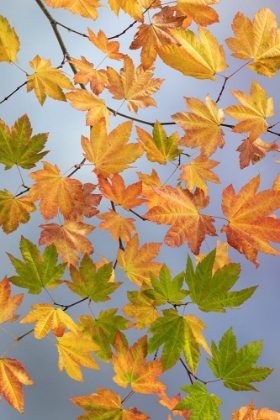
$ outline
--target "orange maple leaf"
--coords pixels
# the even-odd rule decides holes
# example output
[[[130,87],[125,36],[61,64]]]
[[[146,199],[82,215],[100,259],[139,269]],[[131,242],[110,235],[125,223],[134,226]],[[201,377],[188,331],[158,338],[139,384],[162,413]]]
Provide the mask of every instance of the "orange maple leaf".
[[[125,210],[129,210],[131,208],[136,207],[144,203],[146,200],[138,197],[142,191],[142,182],[133,183],[126,188],[124,182],[123,178],[116,172],[111,179],[111,184],[101,175],[98,176],[99,187],[100,191],[103,195],[105,197],[116,204],[122,206]]]
[[[224,133],[220,126],[224,119],[224,115],[222,109],[218,109],[216,103],[207,94],[206,99],[206,104],[195,98],[184,98],[187,106],[192,112],[183,112],[172,115],[172,119],[176,122],[176,124],[185,130],[185,134],[180,141],[180,145],[192,148],[200,147],[201,154],[209,157],[216,151],[217,147],[223,148],[225,142],[223,137]]]
[[[70,217],[70,219],[79,221],[83,221],[83,216],[90,218],[99,213],[99,210],[95,207],[98,206],[102,198],[102,194],[92,194],[92,192],[98,186],[90,183],[85,183],[82,188],[83,197],[82,201],[74,199],[74,205]]]
[[[251,401],[251,403],[247,406],[242,407],[238,410],[235,410],[232,415],[232,420],[280,420],[280,413],[272,410],[270,410],[267,408],[262,408],[255,410],[255,406],[253,401]]]
[[[49,245],[53,243],[56,247],[58,253],[62,261],[68,263],[68,266],[72,265],[77,266],[79,258],[78,251],[79,251],[83,254],[91,254],[94,250],[90,241],[86,238],[84,236],[92,232],[95,227],[84,223],[71,220],[66,220],[63,226],[53,223],[39,225],[43,229],[39,241],[39,245]]]
[[[169,28],[176,28],[181,26],[185,18],[184,16],[180,16],[174,15],[174,10],[168,6],[166,6],[152,17],[152,23],[149,25],[145,24],[141,24],[138,29],[138,32],[134,35],[134,39],[129,48],[134,50],[142,47],[141,54],[141,62],[144,70],[145,70],[152,66],[157,56],[157,49],[162,46],[171,44],[173,43],[178,44],[175,38],[169,33]]]
[[[159,390],[163,390],[167,388],[164,384],[156,379],[163,372],[161,359],[152,361],[146,363],[147,349],[147,337],[146,335],[140,338],[133,346],[128,349],[122,339],[120,332],[118,331],[115,338],[114,346],[117,355],[112,355],[112,360],[113,368],[117,374],[112,378],[118,385],[126,388],[128,383],[130,383],[133,390],[136,392],[147,394],[151,394]]]
[[[141,156],[143,152],[142,147],[138,144],[133,143],[127,144],[131,133],[132,125],[131,121],[126,122],[119,125],[107,135],[105,120],[103,119],[97,123],[92,127],[89,141],[86,137],[82,136],[82,146],[85,152],[84,157],[95,165],[94,171],[97,175],[100,174],[106,177],[112,177],[113,173],[118,173],[130,167],[129,164],[132,163]]]
[[[269,143],[264,142],[262,139],[258,138],[252,142],[247,137],[237,149],[240,153],[239,157],[240,167],[242,169],[250,165],[250,163],[254,164],[258,162],[264,158],[269,151],[275,151],[279,152],[280,150],[278,146],[275,142]]]
[[[129,240],[126,246],[125,250],[119,249],[117,257],[119,267],[126,271],[126,276],[135,284],[139,285],[146,284],[151,287],[150,274],[152,273],[155,277],[159,277],[159,272],[162,264],[158,262],[151,262],[158,254],[162,243],[151,243],[145,244],[138,250],[139,244],[138,235],[136,234]]]
[[[136,220],[132,218],[125,218],[120,215],[114,211],[110,209],[111,210],[107,213],[98,214],[97,217],[104,221],[99,224],[98,228],[105,230],[110,230],[110,234],[117,242],[120,238],[122,242],[126,243],[131,239],[131,234],[135,234],[137,231],[133,223]]]
[[[230,185],[223,191],[222,198],[222,208],[223,212],[228,219],[228,225],[224,225],[221,231],[226,233],[228,243],[234,248],[245,255],[245,257],[251,261],[258,267],[258,263],[256,259],[257,253],[261,252],[280,256],[280,252],[269,245],[269,241],[280,243],[280,220],[273,216],[269,216],[272,212],[280,207],[280,191],[268,190],[256,193],[260,183],[260,174],[247,183],[236,196],[232,185]]]
[[[185,181],[186,188],[191,191],[196,187],[202,189],[206,195],[208,192],[208,187],[205,181],[209,181],[217,184],[221,183],[219,178],[211,169],[217,166],[219,162],[212,160],[207,159],[207,157],[203,156],[198,156],[197,158],[192,160],[190,164],[181,165],[180,169],[184,172],[180,174],[179,180]]]
[[[251,96],[241,91],[231,91],[232,94],[240,101],[242,105],[233,105],[225,109],[224,112],[233,118],[242,121],[235,125],[232,131],[239,133],[245,133],[250,132],[248,140],[253,141],[257,139],[261,132],[266,133],[268,125],[265,119],[274,115],[273,98],[268,98],[265,90],[256,82],[252,81],[250,92],[251,92]]]
[[[153,66],[146,70],[144,70],[142,66],[138,66],[135,72],[134,64],[132,60],[128,55],[124,59],[124,66],[120,71],[119,75],[114,68],[107,67],[107,71],[108,83],[107,88],[113,95],[113,99],[119,100],[123,99],[127,101],[127,105],[129,110],[134,113],[138,113],[138,108],[145,108],[151,106],[156,106],[156,102],[150,96],[159,90],[164,79],[152,79],[153,73]]]
[[[49,220],[55,217],[59,210],[65,218],[69,218],[74,208],[75,201],[83,201],[84,198],[82,188],[82,183],[78,180],[67,177],[63,177],[60,175],[60,171],[58,167],[47,162],[42,162],[44,169],[33,172],[29,175],[36,183],[30,187],[28,196],[32,201],[36,201],[40,199],[40,210],[45,220]]]
[[[27,373],[22,364],[18,361],[14,359],[6,358],[0,358],[0,399],[3,393],[5,399],[7,400],[10,405],[16,409],[22,414],[24,410],[24,406],[23,391],[22,384],[27,385],[33,385],[33,381]]]
[[[142,196],[147,199],[146,204],[145,202],[146,205],[149,209],[158,205],[164,204],[165,200],[163,199],[158,195],[154,193],[153,187],[156,187],[161,188],[162,186],[160,179],[156,171],[153,168],[151,175],[143,174],[141,172],[137,172],[137,174],[139,178],[142,182]]]
[[[152,207],[143,217],[158,224],[172,225],[165,237],[164,243],[172,247],[180,246],[187,240],[188,246],[195,255],[199,253],[200,246],[206,235],[216,236],[216,231],[213,223],[214,219],[210,216],[200,214],[198,210],[205,208],[209,202],[209,197],[205,197],[203,191],[197,188],[193,195],[189,190],[184,190],[179,187],[176,189],[170,186],[166,186],[161,188],[153,187],[155,193],[165,200],[164,205]]]
[[[10,233],[17,229],[20,223],[24,224],[28,222],[30,218],[30,212],[36,211],[36,207],[29,197],[14,197],[10,192],[5,189],[4,191],[0,191],[0,223],[5,233]]]
[[[185,27],[190,25],[193,19],[198,25],[207,26],[211,24],[219,22],[219,16],[217,12],[208,5],[211,4],[217,4],[221,0],[177,0],[177,5],[173,7],[179,11],[186,16],[185,23]]]
[[[99,30],[97,37],[94,33],[90,28],[88,28],[89,38],[88,36],[89,41],[93,43],[96,47],[105,53],[110,59],[119,60],[124,58],[126,55],[119,52],[119,47],[120,45],[118,41],[109,41],[108,39],[102,30]]]
[[[157,396],[161,398],[158,402],[162,405],[167,407],[168,408],[173,411],[173,415],[175,416],[179,415],[188,420],[191,413],[191,410],[173,410],[176,405],[181,401],[181,398],[180,393],[176,394],[175,396],[170,399],[166,394],[164,391],[158,391],[156,392]]]
[[[28,82],[27,83],[27,92],[34,90],[36,96],[40,104],[43,105],[47,95],[55,100],[66,101],[65,96],[61,88],[64,88],[69,90],[73,89],[73,85],[71,81],[61,70],[51,67],[51,61],[42,58],[37,55],[31,62],[30,60],[30,65],[35,72],[31,75],[27,75]]]
[[[97,19],[98,15],[96,8],[98,7],[102,7],[102,4],[97,0],[44,0],[45,3],[50,6],[54,8],[59,8],[61,7],[68,10],[72,13],[75,14],[79,14],[83,17],[85,18],[89,18],[95,20]]]
[[[11,290],[10,284],[6,276],[4,279],[0,281],[0,324],[7,322],[13,322],[17,320],[19,316],[14,313],[18,308],[21,304],[23,300],[24,294],[18,294],[11,297],[10,298]]]
[[[90,82],[90,87],[95,95],[99,95],[104,89],[105,85],[107,81],[106,71],[101,69],[99,70],[94,68],[93,64],[88,61],[84,56],[81,56],[82,60],[74,59],[68,61],[74,65],[74,66],[80,70],[74,76],[74,80],[75,84],[80,83],[85,85]]]

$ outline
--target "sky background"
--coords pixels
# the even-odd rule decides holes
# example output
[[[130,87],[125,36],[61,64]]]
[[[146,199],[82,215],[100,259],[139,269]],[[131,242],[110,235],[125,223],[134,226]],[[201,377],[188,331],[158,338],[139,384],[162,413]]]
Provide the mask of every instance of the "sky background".
[[[199,312],[194,304],[191,311],[206,324],[205,336],[209,345],[212,339],[217,343],[228,328],[232,326],[237,337],[239,348],[250,341],[264,339],[264,350],[257,364],[261,366],[274,367],[274,372],[263,382],[254,384],[261,392],[235,392],[227,389],[220,383],[209,384],[208,389],[225,402],[220,408],[222,419],[230,419],[232,411],[254,400],[257,408],[264,406],[280,412],[279,386],[280,380],[280,340],[279,325],[280,313],[279,258],[261,254],[257,257],[260,264],[258,269],[235,250],[230,249],[229,254],[234,262],[242,262],[241,275],[235,289],[259,285],[253,297],[238,310],[220,314]],[[50,333],[50,339],[36,340],[31,334],[25,338],[5,356],[22,361],[34,382],[35,386],[24,386],[25,412],[22,416],[3,399],[0,406],[1,419],[8,420],[26,419],[31,420],[74,419],[83,412],[69,401],[69,397],[92,394],[97,387],[109,388],[125,397],[130,390],[118,387],[111,379],[114,373],[110,365],[97,360],[101,371],[83,369],[84,384],[71,380],[65,372],[58,373],[56,347]],[[66,103],[47,98],[44,107],[40,106],[33,92],[27,94],[25,87],[0,106],[0,117],[9,127],[26,112],[29,117],[34,133],[50,132],[46,148],[51,151],[43,160],[58,165],[63,174],[83,159],[80,141],[81,135],[89,136],[89,127],[85,127],[85,113],[76,110]],[[37,54],[46,59],[51,59],[53,66],[58,66],[63,59],[59,46],[48,21],[34,0],[12,0],[8,2],[0,2],[0,14],[6,17],[17,32],[21,45],[18,57],[20,67],[31,74],[29,63]],[[225,131],[226,146],[211,157],[221,163],[214,170],[222,181],[221,185],[209,184],[210,205],[206,209],[205,214],[221,216],[221,195],[224,188],[232,183],[236,192],[252,177],[261,174],[261,190],[270,189],[279,171],[279,164],[274,161],[280,157],[272,153],[260,162],[241,171],[239,167],[239,154],[235,151],[244,137]],[[224,80],[217,75],[217,82],[195,80],[167,67],[158,58],[154,77],[166,78],[159,92],[154,96],[158,108],[151,107],[140,111],[137,117],[151,121],[171,121],[170,115],[178,112],[187,111],[183,97],[194,97],[204,100],[207,93],[216,100]],[[229,68],[224,74],[229,75],[242,65],[243,61],[232,58],[223,39],[233,36],[231,23],[238,10],[251,19],[260,8],[269,7],[276,15],[280,23],[280,4],[278,0],[230,1],[222,0],[215,8],[220,16],[220,23],[207,27],[224,45]],[[99,16],[98,21],[92,21],[59,9],[48,8],[56,20],[85,34],[89,26],[96,34],[101,28],[108,37],[119,33],[132,22],[130,17],[121,12],[118,19],[106,8],[98,8]],[[256,80],[273,98],[276,115],[268,120],[272,124],[279,120],[280,99],[279,95],[280,73],[271,79],[259,76],[246,67],[228,82],[219,105],[222,109],[237,102],[228,90],[241,90],[249,93],[252,80]],[[44,223],[40,213],[33,213],[28,224],[22,225],[13,233],[7,236],[0,231],[1,263],[0,268],[1,278],[16,274],[5,251],[20,259],[19,244],[21,234],[37,245],[40,234],[39,224]],[[70,55],[78,59],[83,55],[97,67],[105,56],[86,39],[59,28]],[[110,262],[115,260],[118,244],[110,236],[108,232],[95,229],[89,237],[95,249],[92,259],[99,262],[99,255],[104,255]],[[0,63],[0,101],[25,81],[25,74],[12,64]],[[166,419],[169,411],[157,403],[158,398],[154,396],[135,394],[125,407],[135,406],[153,419]],[[157,261],[166,263],[171,269],[174,276],[185,269],[188,248],[185,244],[179,248],[173,249],[163,245]],[[127,303],[126,290],[137,289],[124,275],[123,271],[116,269],[116,280],[125,282],[113,296],[112,302],[91,305],[94,315],[109,307],[121,307]],[[168,387],[167,395],[171,397],[178,392],[180,386],[189,385],[188,377],[179,362],[172,370],[165,373],[160,378]],[[148,242],[162,242],[169,227],[137,222],[141,245]],[[0,165],[0,190],[7,189],[14,194],[18,193],[21,181],[16,168],[7,171]],[[172,163],[162,166],[141,159],[136,162],[138,172],[150,174],[154,166],[164,183],[176,169]],[[119,39],[121,52],[129,54],[138,66],[140,50],[127,51],[137,29],[136,25]],[[34,302],[51,303],[49,296],[44,292],[37,296],[25,294],[24,302],[17,312],[24,316]],[[69,304],[77,300],[77,295],[72,294],[64,285],[50,293],[58,303]],[[202,350],[201,362],[196,375],[204,380],[213,379],[206,361],[206,353]],[[75,175],[79,181],[97,183],[91,166],[85,166]],[[29,330],[32,326],[15,323],[3,326],[18,337]],[[77,316],[89,313],[87,302],[69,309],[68,313],[77,321]],[[13,342],[13,338],[0,330],[0,349],[1,355]],[[121,173],[127,184],[138,181],[134,168]],[[215,247],[216,239],[208,237],[200,251],[206,253]],[[106,92],[100,96],[105,99],[108,106],[118,109],[120,102],[111,99],[111,95]],[[110,131],[126,119],[110,116]],[[123,63],[106,59],[103,64],[119,69]],[[106,212],[110,206],[108,200],[103,199],[99,208],[100,212]],[[128,331],[130,345],[140,337],[135,331]],[[33,184],[26,171],[22,170],[25,184]],[[167,182],[176,186],[178,170]],[[93,218],[84,221],[96,226],[100,223],[99,219]],[[275,140],[275,135],[261,136],[268,142]],[[174,126],[166,127],[166,132],[180,131]],[[72,78],[70,67],[65,65],[63,70]],[[223,224],[221,220],[215,223],[218,233]],[[130,114],[124,104],[120,112]],[[26,291],[13,287],[14,294]],[[146,211],[144,206],[136,209],[142,214]],[[226,241],[224,234],[219,234],[219,240]],[[151,132],[150,127],[141,125],[146,130]],[[136,141],[134,132],[130,141]],[[40,162],[35,170],[43,168]],[[189,163],[186,157],[181,163]],[[196,24],[191,27],[196,33]],[[59,223],[57,218],[50,222]],[[228,117],[226,123],[233,123]]]

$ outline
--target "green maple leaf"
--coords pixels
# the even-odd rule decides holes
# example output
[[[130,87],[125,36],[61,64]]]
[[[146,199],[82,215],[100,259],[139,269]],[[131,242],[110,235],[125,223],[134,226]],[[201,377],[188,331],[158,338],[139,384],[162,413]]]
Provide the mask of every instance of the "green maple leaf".
[[[183,299],[190,293],[186,290],[181,290],[184,280],[184,273],[179,274],[172,280],[171,276],[167,267],[164,264],[160,270],[159,281],[155,276],[151,275],[151,282],[154,289],[149,289],[144,291],[144,294],[151,299],[155,300],[156,306],[162,305],[168,302],[172,304],[181,304]]]
[[[149,354],[155,351],[163,344],[162,361],[163,369],[166,370],[174,366],[181,356],[182,350],[186,360],[192,372],[196,371],[198,365],[200,354],[199,344],[201,345],[207,353],[211,355],[211,352],[201,332],[205,327],[202,321],[191,314],[185,316],[181,316],[173,309],[162,310],[163,316],[155,321],[151,326],[148,332],[155,334],[149,339],[148,346],[148,352]]]
[[[12,168],[15,164],[25,169],[29,169],[35,167],[37,162],[43,158],[48,152],[48,151],[41,152],[48,138],[48,133],[42,133],[31,137],[32,133],[32,128],[28,116],[25,114],[17,120],[11,130],[11,132],[4,122],[0,120],[0,162],[6,165],[5,170]]]
[[[273,369],[264,367],[252,367],[258,359],[262,351],[263,346],[263,342],[262,340],[251,342],[245,345],[237,351],[237,341],[232,329],[231,327],[224,335],[219,343],[218,349],[216,345],[213,341],[212,346],[213,360],[208,359],[208,363],[215,376],[223,380],[225,387],[232,389],[236,391],[251,390],[257,391],[255,387],[250,384],[250,382],[258,382],[262,381],[271,373]]]
[[[56,248],[53,244],[45,248],[43,255],[41,256],[40,252],[36,246],[30,241],[22,236],[20,243],[20,250],[23,256],[24,262],[7,253],[16,271],[20,275],[10,277],[9,280],[15,285],[23,288],[27,288],[30,294],[37,294],[41,292],[42,288],[46,286],[52,289],[64,281],[60,280],[65,270],[67,264],[64,263],[57,265],[58,256]]]
[[[190,297],[194,303],[198,305],[200,310],[207,312],[213,311],[218,312],[226,312],[224,308],[236,308],[249,298],[250,298],[258,286],[251,287],[238,291],[228,292],[238,280],[240,271],[240,264],[234,263],[227,264],[217,271],[212,276],[212,269],[214,264],[216,253],[216,249],[214,249],[198,264],[195,273],[190,257],[188,257],[186,272],[186,283],[188,284],[190,291]]]
[[[77,294],[83,298],[88,297],[95,302],[103,302],[111,298],[107,296],[114,292],[123,282],[115,282],[111,281],[112,269],[112,264],[108,263],[103,265],[96,271],[96,264],[92,262],[91,258],[86,254],[85,254],[80,264],[80,270],[79,270],[72,266],[70,268],[70,274],[73,282],[65,281],[65,282],[72,292]]]
[[[192,385],[180,387],[183,391],[190,394],[179,402],[172,410],[187,410],[191,409],[192,411],[189,418],[191,420],[220,420],[221,418],[218,406],[224,403],[215,395],[211,394],[209,395],[207,390],[205,386],[197,382]]]
[[[121,330],[125,330],[129,328],[133,325],[130,321],[123,317],[119,315],[115,315],[118,309],[108,309],[100,312],[98,318],[94,319],[93,317],[89,315],[81,316],[78,318],[80,322],[80,326],[83,331],[92,338],[93,341],[100,346],[100,350],[94,352],[102,361],[107,362],[111,360],[112,356],[111,346],[110,345],[114,343],[116,332]],[[124,341],[128,344],[126,339],[123,333],[121,333],[123,341]]]

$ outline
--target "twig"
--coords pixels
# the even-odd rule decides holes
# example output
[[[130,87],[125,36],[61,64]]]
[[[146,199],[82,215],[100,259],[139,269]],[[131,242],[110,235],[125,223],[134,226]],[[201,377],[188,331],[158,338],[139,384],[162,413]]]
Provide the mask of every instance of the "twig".
[[[26,81],[19,86],[11,93],[0,102],[0,105],[7,100],[14,94],[19,90],[25,85],[26,85],[28,81]]]

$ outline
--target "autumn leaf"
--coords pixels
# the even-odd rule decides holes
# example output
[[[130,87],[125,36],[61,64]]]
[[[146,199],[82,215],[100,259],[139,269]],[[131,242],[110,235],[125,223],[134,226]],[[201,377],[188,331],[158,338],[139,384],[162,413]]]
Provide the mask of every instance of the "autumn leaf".
[[[122,59],[126,56],[125,55],[119,52],[119,49],[120,45],[118,41],[109,41],[108,39],[102,30],[99,30],[97,35],[89,28],[88,27],[89,41],[91,42],[99,49],[105,53],[107,57],[111,59],[118,60]],[[105,70],[104,73],[106,74]]]
[[[9,191],[5,190],[0,192],[0,224],[3,230],[6,234],[10,233],[16,230],[21,222],[24,224],[28,222],[30,218],[30,212],[36,211],[36,207],[29,197],[14,197]]]
[[[99,213],[99,210],[95,207],[98,206],[102,198],[102,194],[91,194],[96,189],[97,185],[90,183],[86,183],[82,186],[83,200],[81,201],[78,199],[74,199],[74,206],[71,212],[70,219],[79,221],[83,222],[83,216],[89,218],[93,217]]]
[[[261,132],[266,133],[268,125],[265,119],[274,115],[273,98],[267,98],[267,93],[257,82],[253,81],[250,90],[251,96],[241,91],[231,91],[232,94],[240,101],[242,105],[233,105],[225,109],[224,112],[233,118],[238,120],[242,120],[240,123],[236,124],[232,130],[234,132],[241,133],[245,133],[249,132],[249,140],[252,142],[258,138]]]
[[[275,151],[279,152],[280,150],[278,146],[275,142],[269,143],[264,142],[262,139],[258,138],[251,142],[247,137],[237,149],[240,153],[239,158],[240,165],[240,169],[244,169],[245,167],[249,166],[250,163],[255,164],[264,158],[269,151]]]
[[[276,72],[280,67],[280,33],[275,14],[268,8],[261,9],[255,14],[253,22],[252,22],[240,12],[237,13],[233,21],[232,28],[235,34],[236,38],[228,38],[226,42],[229,48],[234,52],[232,55],[237,58],[244,60],[253,59],[253,63],[250,61],[247,66],[259,74],[270,77],[274,76]]]
[[[192,112],[183,112],[174,114],[171,116],[178,126],[182,127],[185,131],[185,135],[180,139],[180,145],[181,145],[191,148],[195,148],[200,147],[201,154],[207,157],[211,156],[216,151],[217,147],[223,148],[224,144],[224,132],[220,127],[224,119],[223,110],[218,108],[215,102],[207,95],[205,100],[207,104],[204,104],[201,100],[194,98],[185,98],[185,102],[187,106]]]
[[[253,366],[261,355],[263,344],[263,340],[251,342],[245,345],[237,351],[237,341],[232,329],[231,327],[223,336],[219,343],[218,348],[213,341],[212,344],[213,359],[207,359],[208,363],[216,378],[222,378],[225,387],[237,391],[247,391],[251,390],[256,391],[256,388],[250,382],[261,382],[274,370],[270,368],[260,367],[255,367]]]
[[[162,310],[163,316],[157,319],[151,326],[148,332],[154,335],[149,339],[148,346],[148,354],[150,354],[157,350],[163,343],[164,345],[161,357],[164,371],[165,370],[172,368],[177,362],[181,356],[182,351],[183,352],[187,363],[194,374],[197,369],[200,356],[199,344],[206,352],[211,355],[211,352],[204,337],[203,338],[202,332],[205,328],[204,323],[198,318],[191,314],[184,316],[180,316],[176,310],[172,309]]]
[[[105,120],[103,119],[94,125],[91,130],[90,140],[83,136],[82,137],[82,146],[85,152],[84,157],[95,166],[94,171],[97,175],[101,173],[105,178],[109,177],[111,178],[115,173],[119,173],[131,167],[129,164],[132,163],[142,155],[143,151],[140,145],[133,143],[127,144],[131,133],[132,123],[130,120],[119,125],[107,135]]]
[[[13,61],[17,61],[17,52],[19,51],[20,45],[19,39],[14,29],[10,25],[8,21],[4,16],[0,15],[0,62],[6,62],[10,63]]]
[[[34,385],[33,381],[27,373],[22,363],[14,359],[6,358],[0,358],[0,397],[4,394],[4,397],[11,406],[16,409],[21,413],[25,412],[24,411],[24,404],[23,391],[22,384],[27,385]]]
[[[69,11],[74,14],[78,14],[85,18],[89,18],[95,20],[97,19],[98,15],[96,8],[102,6],[102,4],[97,0],[44,0],[44,1],[47,5],[52,7],[55,8],[59,8],[61,7]]]
[[[188,26],[194,21],[199,25],[203,26],[207,26],[211,24],[219,22],[219,16],[217,12],[213,8],[209,7],[209,4],[217,4],[221,0],[178,0],[175,9],[179,11],[186,16],[188,22]]]
[[[148,208],[149,209],[158,205],[161,205],[165,203],[165,200],[163,199],[158,195],[154,193],[153,187],[156,187],[161,188],[162,184],[159,177],[157,173],[153,168],[152,171],[151,175],[143,174],[140,172],[136,172],[139,178],[142,182],[142,196],[148,200],[144,203]]]
[[[216,236],[216,232],[213,223],[214,219],[210,216],[200,214],[199,210],[207,206],[209,202],[209,198],[204,196],[203,191],[198,189],[193,194],[187,190],[184,190],[178,187],[176,189],[170,186],[159,188],[153,187],[155,193],[162,197],[165,201],[164,205],[152,207],[143,217],[158,224],[172,225],[165,236],[164,243],[169,246],[173,247],[180,246],[187,240],[189,247],[194,254],[198,254],[202,242],[207,234],[211,236]]]
[[[270,214],[280,207],[280,191],[268,190],[256,193],[260,183],[260,174],[247,183],[236,196],[232,185],[230,185],[223,191],[222,198],[222,208],[223,212],[228,219],[229,223],[223,226],[221,231],[226,233],[228,243],[241,253],[258,267],[258,263],[256,257],[259,252],[275,255],[280,255],[280,253],[269,244],[268,241],[280,243],[280,220]]]
[[[216,249],[214,249],[200,262],[199,262],[195,272],[190,257],[188,256],[186,271],[186,282],[189,287],[191,301],[197,304],[200,310],[207,312],[213,311],[218,312],[226,312],[225,308],[237,308],[252,296],[252,295],[257,288],[257,286],[250,287],[239,291],[228,291],[234,286],[238,279],[240,271],[240,264],[230,263],[224,266],[213,273],[214,263],[216,255]]]
[[[193,187],[199,188],[207,195],[208,191],[208,187],[205,181],[209,181],[218,184],[222,183],[219,178],[211,169],[217,166],[219,162],[212,160],[207,159],[207,157],[201,155],[192,160],[190,164],[181,165],[180,168],[183,171],[178,179],[185,181],[185,185],[188,190],[191,191],[195,188]]]
[[[86,125],[93,126],[101,120],[105,119],[107,127],[109,124],[109,112],[107,108],[104,100],[99,98],[95,95],[83,89],[76,89],[75,91],[69,92],[65,95],[66,99],[71,100],[71,106],[79,110],[84,111],[88,111],[86,117]]]
[[[160,317],[155,305],[155,301],[147,297],[143,292],[133,291],[132,292],[128,291],[127,296],[131,303],[126,304],[122,309],[123,313],[127,316],[131,318],[135,318],[136,322],[136,328],[141,329],[145,328],[153,323],[153,322]]]
[[[176,394],[173,398],[169,398],[164,391],[158,391],[156,392],[157,396],[161,398],[158,402],[162,405],[173,411],[174,416],[180,415],[182,417],[186,419],[190,419],[191,410],[181,410],[183,411],[173,410],[173,409],[178,403],[181,400],[180,393]]]
[[[77,420],[85,419],[85,416],[93,420],[104,420],[108,419],[121,420],[148,420],[150,417],[139,411],[134,407],[131,407],[127,409],[122,409],[122,403],[120,395],[115,393],[109,389],[97,388],[96,390],[97,392],[88,396],[82,396],[78,397],[70,398],[71,403],[72,402],[80,408],[87,411],[87,413],[81,416],[77,417]]]
[[[130,49],[134,50],[142,47],[141,54],[141,62],[144,70],[145,70],[152,66],[157,56],[157,49],[162,46],[177,43],[174,37],[169,33],[169,28],[176,28],[180,27],[186,17],[174,15],[174,10],[168,6],[164,6],[161,11],[153,15],[150,25],[142,24],[138,27],[138,32],[134,35],[134,39],[130,46]]]
[[[84,198],[82,188],[82,183],[76,179],[61,176],[60,171],[58,167],[47,162],[42,162],[44,169],[33,172],[28,175],[36,182],[30,188],[28,196],[32,201],[36,201],[40,199],[40,209],[44,219],[48,221],[56,216],[59,210],[65,218],[70,218],[72,212],[76,201],[82,202]]]
[[[40,104],[43,105],[47,96],[48,96],[56,100],[66,101],[65,96],[61,88],[64,88],[69,90],[73,89],[72,83],[64,73],[60,70],[56,68],[51,68],[51,61],[42,58],[37,55],[31,62],[30,60],[30,65],[35,72],[31,75],[27,75],[27,92],[34,90],[36,96]]]
[[[49,151],[40,152],[44,147],[48,137],[48,133],[42,133],[31,137],[32,133],[31,125],[27,114],[25,114],[19,118],[11,128],[11,132],[2,120],[0,120],[0,162],[6,165],[5,170],[12,168],[15,164],[25,169],[33,168],[37,162],[43,158]]]
[[[177,29],[170,29],[169,31],[181,46],[172,44],[158,48],[158,54],[165,64],[179,71],[185,75],[200,79],[209,79],[215,81],[215,77],[216,73],[224,71],[227,67],[225,60],[225,55],[223,47],[219,45],[217,40],[208,30],[199,25],[198,30],[200,41],[191,30]]]
[[[74,76],[74,83],[76,84],[78,83],[86,85],[88,83],[90,83],[90,87],[92,91],[95,95],[99,95],[104,89],[105,85],[107,81],[106,71],[101,69],[94,69],[94,65],[87,60],[84,56],[80,56],[82,60],[74,59],[68,61],[75,66],[79,70]]]
[[[43,229],[39,241],[39,245],[47,245],[54,244],[60,257],[63,262],[67,262],[69,267],[70,265],[77,266],[79,258],[78,251],[79,251],[83,254],[90,254],[94,251],[90,241],[86,238],[84,236],[90,233],[94,230],[94,226],[89,225],[82,222],[78,222],[70,220],[66,220],[63,226],[54,223],[39,225]]]
[[[121,9],[126,13],[128,13],[134,20],[142,22],[143,20],[143,14],[138,0],[108,0],[108,3],[112,11],[118,16],[119,14],[120,9]]]
[[[166,161],[172,161],[181,154],[182,150],[178,148],[178,141],[179,143],[178,133],[176,132],[168,136],[160,123],[156,121],[153,128],[153,136],[141,128],[136,125],[137,136],[138,134],[138,140],[142,145],[147,155],[148,160],[152,162],[157,162],[161,164],[166,165]]]
[[[118,266],[126,272],[126,277],[128,277],[131,281],[133,283],[140,286],[144,284],[151,285],[150,276],[151,273],[158,277],[159,271],[162,265],[161,263],[157,262],[150,261],[157,257],[162,243],[149,243],[145,244],[138,250],[139,244],[138,235],[136,234],[129,240],[124,250],[120,249],[119,248],[117,258],[118,262]]]
[[[136,220],[132,218],[127,218],[123,217],[114,211],[110,209],[107,213],[98,214],[97,217],[103,221],[98,226],[99,229],[105,230],[109,230],[111,237],[117,241],[120,239],[126,244],[130,239],[132,234],[137,233],[136,229],[133,223]]]
[[[7,322],[13,322],[17,320],[19,316],[14,313],[22,303],[24,295],[22,294],[18,294],[10,297],[11,293],[11,289],[9,281],[7,277],[0,281],[0,324]]]
[[[81,336],[81,332],[78,326],[74,322],[71,317],[67,314],[60,308],[55,309],[51,304],[35,304],[30,307],[35,309],[28,313],[19,323],[31,323],[36,322],[34,329],[34,335],[36,339],[41,339],[47,335],[51,330],[55,336],[59,337],[63,336],[66,328],[72,331],[75,337],[78,338]]]
[[[55,246],[51,245],[46,248],[42,256],[41,255],[37,247],[27,239],[22,236],[20,243],[20,250],[24,260],[24,262],[7,253],[18,275],[19,276],[11,276],[9,279],[10,282],[19,287],[27,288],[29,293],[34,294],[39,294],[42,290],[43,287],[47,287],[53,289],[59,285],[62,281],[61,278],[65,270],[66,263],[57,265],[58,255]]]
[[[112,354],[112,360],[113,368],[116,374],[112,379],[120,386],[126,388],[128,383],[130,383],[133,391],[146,394],[151,394],[159,390],[163,390],[167,388],[164,384],[156,379],[162,372],[162,363],[160,359],[146,362],[147,350],[147,337],[146,335],[142,337],[131,347],[127,348],[121,337],[120,333],[117,333],[115,338],[114,347],[116,351],[116,356]]]
[[[229,245],[227,242],[223,243],[219,240],[217,240],[216,245],[216,253],[214,262],[212,270],[212,276],[218,270],[224,266],[232,262],[231,258],[228,255],[228,249]],[[201,261],[205,258],[207,254],[200,253],[200,254],[196,256],[196,264]]]
[[[124,67],[120,70],[120,74],[114,69],[110,67],[107,67],[107,71],[108,83],[107,88],[113,96],[113,99],[119,100],[123,99],[127,101],[127,105],[129,110],[134,113],[138,113],[138,108],[145,108],[151,106],[156,106],[156,101],[149,96],[158,91],[164,79],[152,79],[153,73],[153,66],[146,70],[145,71],[141,65],[135,70],[133,61],[128,55],[124,59]]]
[[[238,410],[235,410],[232,414],[232,420],[280,420],[280,413],[272,410],[270,410],[267,408],[254,409],[255,405],[253,401],[251,401],[251,403],[247,406],[242,407]]]

